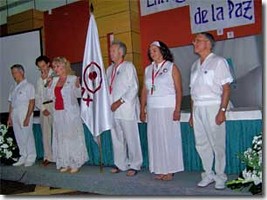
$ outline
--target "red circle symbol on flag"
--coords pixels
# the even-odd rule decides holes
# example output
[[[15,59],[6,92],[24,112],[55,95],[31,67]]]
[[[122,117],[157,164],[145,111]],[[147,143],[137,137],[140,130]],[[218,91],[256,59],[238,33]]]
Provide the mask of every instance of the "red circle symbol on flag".
[[[102,72],[100,67],[97,63],[93,62],[92,62],[88,65],[87,65],[84,71],[83,76],[83,81],[86,88],[89,92],[94,93],[98,91],[101,87],[102,83]]]
[[[89,74],[89,78],[92,82],[93,81],[97,78],[97,74],[96,71],[92,71],[94,72],[90,72]]]

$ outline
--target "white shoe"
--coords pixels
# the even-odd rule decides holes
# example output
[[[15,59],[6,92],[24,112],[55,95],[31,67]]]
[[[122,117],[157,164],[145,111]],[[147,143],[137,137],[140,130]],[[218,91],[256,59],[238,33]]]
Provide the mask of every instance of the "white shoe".
[[[207,176],[201,180],[198,184],[199,187],[205,187],[214,182],[214,179]]]
[[[33,165],[35,163],[33,162],[25,162],[24,166],[27,167],[29,167]]]
[[[225,189],[225,181],[223,180],[218,179],[217,181],[216,179],[215,185],[215,189],[221,190]]]
[[[19,166],[24,165],[24,161],[19,160],[18,162],[14,163],[13,162],[13,166]]]

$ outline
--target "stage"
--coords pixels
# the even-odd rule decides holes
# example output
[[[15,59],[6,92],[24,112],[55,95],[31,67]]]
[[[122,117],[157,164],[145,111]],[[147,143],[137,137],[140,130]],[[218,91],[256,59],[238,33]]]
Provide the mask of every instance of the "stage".
[[[142,169],[135,177],[127,177],[125,171],[117,174],[110,174],[110,167],[104,167],[101,173],[99,166],[84,165],[81,169],[79,173],[74,174],[64,173],[60,173],[56,168],[55,164],[51,164],[46,167],[41,166],[40,161],[33,166],[26,168],[22,166],[18,167],[8,166],[1,165],[1,179],[21,182],[27,184],[32,184],[51,187],[61,188],[78,191],[110,196],[217,196],[250,196],[251,193],[234,191],[227,188],[224,190],[218,190],[214,189],[214,183],[205,188],[201,188],[197,187],[197,184],[200,180],[200,172],[182,172],[176,173],[172,181],[159,181],[154,179],[152,174],[146,169]],[[237,177],[237,175],[229,175],[227,179],[231,180]]]
[[[226,167],[225,172],[228,174],[238,174],[246,167],[240,161],[237,155],[244,151],[249,147],[251,147],[253,137],[261,132],[262,132],[262,115],[261,110],[258,110],[245,108],[236,110],[236,109],[226,113],[227,120],[226,123]],[[202,165],[198,153],[196,152],[195,145],[194,130],[189,125],[189,113],[181,113],[181,130],[183,154],[183,158],[185,170],[189,172],[202,171]],[[101,134],[102,154],[102,162],[104,166],[110,166],[114,165],[113,154],[113,150],[110,131],[106,131]],[[93,165],[99,165],[100,161],[99,147],[94,140],[91,133],[84,124],[84,131],[87,149],[90,160],[89,160],[88,164]],[[147,134],[147,123],[139,123],[139,133],[141,142],[141,146],[143,158],[143,168],[148,169],[149,164],[148,157]],[[42,134],[38,118],[35,118],[33,128],[37,153],[37,158],[39,159],[43,158],[43,153]]]
[[[110,130],[101,134],[103,171],[101,173],[99,166],[100,160],[99,149],[92,136],[89,130],[84,125],[86,144],[90,160],[82,167],[79,173],[75,174],[61,173],[56,170],[55,163],[43,168],[40,164],[43,156],[42,135],[39,122],[35,121],[33,128],[35,138],[38,162],[34,166],[26,168],[1,165],[1,179],[21,182],[27,184],[33,184],[42,186],[53,187],[104,195],[119,196],[117,195],[130,196],[227,196],[244,196],[251,195],[250,193],[233,191],[227,188],[221,191],[214,189],[214,183],[205,188],[201,188],[197,187],[202,169],[201,161],[195,149],[194,136],[193,130],[188,124],[189,113],[182,113],[181,124],[183,151],[183,155],[185,168],[185,172],[176,173],[173,180],[166,182],[154,180],[148,169],[148,153],[146,131],[146,123],[139,123],[139,129],[143,158],[142,170],[135,177],[127,177],[125,172],[114,174],[110,174],[110,166],[114,165],[113,160],[113,154]],[[227,113],[226,130],[227,134],[226,143],[226,171],[229,180],[235,179],[244,168],[237,155],[250,147],[253,137],[262,131],[262,114],[260,110],[234,110]]]

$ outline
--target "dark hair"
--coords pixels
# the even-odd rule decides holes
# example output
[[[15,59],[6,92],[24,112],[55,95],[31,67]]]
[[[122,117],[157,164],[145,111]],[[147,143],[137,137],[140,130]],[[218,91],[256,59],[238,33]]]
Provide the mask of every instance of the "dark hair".
[[[11,70],[16,69],[17,69],[23,72],[24,74],[25,71],[23,66],[19,64],[13,64],[15,65],[11,66]]]
[[[50,59],[46,56],[44,55],[42,55],[37,58],[36,59],[35,64],[37,67],[38,62],[43,61],[47,64],[50,63]]]
[[[213,48],[215,44],[215,40],[213,35],[207,32],[200,32],[202,33],[197,33],[203,35],[211,42],[211,44],[212,48]]]
[[[158,41],[160,46],[159,48],[164,60],[169,60],[167,61],[173,62],[174,58],[173,60],[173,56],[170,50],[166,44],[160,41]],[[148,48],[148,57],[151,62],[153,62],[153,60],[150,55],[150,51]]]

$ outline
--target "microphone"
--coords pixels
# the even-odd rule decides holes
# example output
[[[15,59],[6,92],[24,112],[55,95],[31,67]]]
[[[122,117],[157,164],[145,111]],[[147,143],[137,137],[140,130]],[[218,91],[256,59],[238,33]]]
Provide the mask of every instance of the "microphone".
[[[52,81],[53,78],[57,76],[57,74],[53,71],[49,77],[47,78],[47,82],[45,83],[44,87],[47,87],[49,85],[50,81]],[[49,78],[51,80],[48,81]]]

